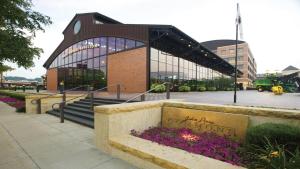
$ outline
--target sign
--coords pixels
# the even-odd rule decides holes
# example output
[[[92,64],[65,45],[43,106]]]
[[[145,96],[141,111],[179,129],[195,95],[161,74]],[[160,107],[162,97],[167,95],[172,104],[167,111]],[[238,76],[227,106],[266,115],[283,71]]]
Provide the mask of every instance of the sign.
[[[163,109],[162,126],[169,128],[187,128],[192,130],[197,133],[208,132],[212,132],[218,135],[223,136],[227,136],[232,139],[237,140],[243,141],[244,140],[249,121],[249,116],[245,115],[234,114],[226,113],[211,111],[207,111],[194,109],[190,109],[170,107],[164,107]]]

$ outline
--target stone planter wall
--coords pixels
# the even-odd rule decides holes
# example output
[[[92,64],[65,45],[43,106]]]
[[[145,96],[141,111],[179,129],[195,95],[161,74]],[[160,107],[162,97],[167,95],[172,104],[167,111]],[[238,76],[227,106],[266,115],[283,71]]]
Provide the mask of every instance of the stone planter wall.
[[[37,103],[33,103],[30,101],[40,98],[42,98],[41,100],[41,113],[44,113],[50,110],[52,110],[52,106],[54,103],[58,103],[62,101],[62,94],[58,94],[45,98],[42,97],[45,97],[49,95],[50,94],[37,94],[33,95],[29,95],[25,97],[26,111],[26,113],[38,113],[37,108]],[[67,93],[66,98],[67,101],[73,98],[78,97],[80,98],[78,98],[66,103],[71,103],[75,101],[77,101],[86,97],[86,95],[74,94],[68,94]],[[58,107],[58,105],[54,106],[57,107]],[[82,96],[80,97],[78,96]]]

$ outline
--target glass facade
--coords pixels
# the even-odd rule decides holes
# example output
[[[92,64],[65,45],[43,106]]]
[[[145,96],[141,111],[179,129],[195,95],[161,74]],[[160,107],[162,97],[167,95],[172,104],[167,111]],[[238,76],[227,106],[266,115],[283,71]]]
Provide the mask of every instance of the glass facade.
[[[110,54],[126,50],[129,50],[146,45],[141,42],[129,39],[122,38],[116,37],[98,37],[81,41],[73,45],[66,49],[54,59],[49,68],[58,68],[58,83],[64,80],[65,88],[68,89],[73,88],[82,85],[92,85],[95,89],[105,87],[107,82],[106,83],[107,61],[107,56]]]
[[[151,62],[150,71],[150,75],[151,83],[164,82],[164,81],[175,82],[182,82],[192,80],[200,81],[203,80],[210,80],[215,79],[221,77],[228,77],[228,76],[214,70],[202,66],[193,62],[180,58],[164,52],[158,50],[154,48],[150,48],[150,58]]]

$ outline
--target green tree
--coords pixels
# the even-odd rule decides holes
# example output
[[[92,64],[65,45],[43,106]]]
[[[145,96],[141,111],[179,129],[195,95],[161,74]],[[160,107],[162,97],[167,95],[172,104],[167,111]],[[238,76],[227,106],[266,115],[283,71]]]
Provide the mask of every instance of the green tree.
[[[4,72],[14,70],[14,69],[9,66],[4,65],[0,64],[0,73],[1,87],[3,87],[3,74]]]
[[[17,64],[18,66],[26,68],[32,67],[34,65],[33,60],[35,57],[39,58],[43,50],[40,48],[34,46],[32,41],[35,36],[37,31],[44,31],[43,26],[48,25],[52,23],[49,17],[42,14],[31,9],[33,5],[31,0],[1,0],[0,3],[1,8],[0,13],[0,64],[2,64],[6,61],[12,62]]]

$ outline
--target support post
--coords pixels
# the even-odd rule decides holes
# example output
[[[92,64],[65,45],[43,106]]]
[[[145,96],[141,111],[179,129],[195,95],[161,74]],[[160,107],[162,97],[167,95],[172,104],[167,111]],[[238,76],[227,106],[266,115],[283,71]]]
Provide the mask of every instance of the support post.
[[[60,123],[64,123],[64,114],[63,110],[64,106],[63,107],[63,102],[59,104],[60,116]]]
[[[141,96],[141,101],[145,101],[145,94],[144,94],[142,95]]]
[[[60,108],[59,106],[60,110],[60,122],[63,123],[64,123],[64,111],[63,110],[65,105],[66,99],[66,93],[65,92],[61,93],[63,94],[62,98],[62,102],[60,104]]]
[[[92,91],[90,94],[90,106],[92,111],[93,111],[94,103],[94,93]]]
[[[237,61],[238,47],[238,24],[236,24],[236,37],[235,52],[236,52],[235,55],[235,75],[234,90],[234,103],[236,103],[237,97],[236,93],[237,89]]]
[[[117,100],[120,100],[120,93],[121,95],[120,91],[121,93],[120,88],[120,84],[117,84]]]
[[[40,114],[41,114],[41,99],[38,99],[37,102],[37,113]]]
[[[170,83],[166,83],[166,99],[170,99]]]

